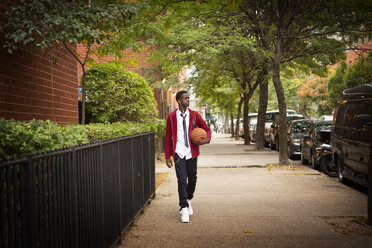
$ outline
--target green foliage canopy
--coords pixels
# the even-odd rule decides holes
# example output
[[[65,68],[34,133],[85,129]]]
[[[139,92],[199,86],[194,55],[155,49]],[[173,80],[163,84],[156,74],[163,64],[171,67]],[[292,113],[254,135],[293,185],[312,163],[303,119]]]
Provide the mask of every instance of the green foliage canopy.
[[[152,88],[149,85],[141,76],[126,69],[118,62],[111,62],[103,64],[96,64],[87,70],[87,100],[88,98],[87,109],[92,117],[91,122],[112,122],[121,121],[148,122],[157,116],[156,102]]]
[[[337,67],[335,72],[330,78],[328,82],[329,94],[329,99],[332,106],[335,107],[342,90],[354,87],[359,85],[371,83],[372,81],[372,53],[369,53],[366,57],[362,55],[353,65],[347,66],[345,62],[343,62]]]

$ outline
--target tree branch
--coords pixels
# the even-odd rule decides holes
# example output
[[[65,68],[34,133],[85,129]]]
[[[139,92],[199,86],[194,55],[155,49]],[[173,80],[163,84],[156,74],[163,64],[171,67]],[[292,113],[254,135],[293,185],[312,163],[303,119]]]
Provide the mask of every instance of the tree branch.
[[[76,55],[76,54],[72,52],[72,51],[63,40],[62,44],[63,43],[65,47],[72,56],[78,61],[81,66],[83,66],[84,65]]]

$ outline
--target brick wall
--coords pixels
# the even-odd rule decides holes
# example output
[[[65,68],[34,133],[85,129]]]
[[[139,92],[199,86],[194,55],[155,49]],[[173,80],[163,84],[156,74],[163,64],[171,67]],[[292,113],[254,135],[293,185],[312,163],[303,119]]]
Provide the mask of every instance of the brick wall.
[[[49,55],[44,55],[40,53],[34,54],[30,53],[27,49],[18,49],[14,54],[10,54],[1,47],[0,48],[0,118],[20,120],[40,119],[44,120],[49,119],[55,122],[62,123],[78,122],[77,88],[78,88],[76,60],[63,48],[57,48],[52,51],[51,55],[59,57],[57,63],[53,63]],[[13,1],[7,0],[3,0],[0,4],[0,25],[5,22],[4,13],[9,6],[11,6]],[[72,51],[77,48],[71,47]]]
[[[348,65],[352,65],[358,60],[361,55],[366,56],[368,52],[366,51],[358,51],[356,52],[352,50],[351,50],[346,53],[346,64]],[[358,45],[359,43],[359,47],[366,49],[372,49],[372,39],[366,37],[366,38],[359,40]]]

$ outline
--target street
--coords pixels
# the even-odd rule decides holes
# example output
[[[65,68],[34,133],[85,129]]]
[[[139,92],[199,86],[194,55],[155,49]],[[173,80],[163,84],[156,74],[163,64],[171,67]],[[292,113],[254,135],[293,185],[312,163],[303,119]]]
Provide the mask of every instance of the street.
[[[125,233],[120,247],[308,247],[356,247],[360,248],[372,247],[372,228],[365,225],[367,213],[367,197],[366,193],[340,183],[324,174],[301,165],[298,160],[287,166],[278,166],[278,154],[274,151],[254,151],[254,146],[244,146],[242,140],[236,141],[225,135],[213,134],[211,144],[202,146],[198,166],[198,181],[193,204],[194,214],[190,219],[190,223],[181,223],[178,204],[177,181],[174,168],[170,169],[166,180],[157,190],[155,199],[148,205],[130,230]]]

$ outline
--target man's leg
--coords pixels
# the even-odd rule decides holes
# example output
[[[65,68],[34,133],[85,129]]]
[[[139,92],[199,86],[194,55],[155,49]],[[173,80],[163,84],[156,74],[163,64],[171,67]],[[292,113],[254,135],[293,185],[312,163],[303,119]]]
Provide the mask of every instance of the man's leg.
[[[190,159],[186,161],[187,165],[187,175],[188,179],[187,190],[187,197],[190,201],[193,197],[193,193],[194,195],[196,185],[197,177],[197,158],[193,158],[195,159]]]
[[[179,203],[180,207],[183,208],[188,207],[187,198],[188,198],[187,181],[187,171],[186,160],[179,157],[178,154],[175,154],[174,161],[175,161],[175,165],[176,173],[178,181],[178,185]]]

